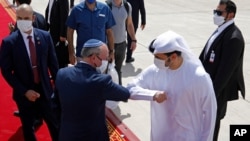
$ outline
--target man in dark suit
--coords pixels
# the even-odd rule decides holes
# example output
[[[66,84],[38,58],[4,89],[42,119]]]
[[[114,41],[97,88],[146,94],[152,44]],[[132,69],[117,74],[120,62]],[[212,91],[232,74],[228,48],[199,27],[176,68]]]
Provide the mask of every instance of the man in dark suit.
[[[126,0],[131,4],[132,8],[132,19],[134,27],[135,33],[136,33],[138,27],[139,21],[139,13],[140,11],[141,18],[141,22],[140,27],[142,31],[145,28],[146,24],[146,12],[144,4],[144,0]],[[127,50],[126,59],[126,63],[130,63],[134,61],[134,58],[132,56],[133,50],[131,48],[132,39],[130,37],[128,33],[127,36]]]
[[[20,117],[22,125],[23,133],[25,141],[36,141],[33,125],[35,119],[38,114],[42,116],[48,127],[53,141],[58,141],[58,124],[53,110],[54,104],[52,101],[53,97],[53,88],[51,82],[51,76],[54,81],[58,70],[58,65],[51,36],[48,32],[38,29],[32,27],[32,21],[34,20],[33,9],[28,4],[23,4],[18,7],[16,11],[17,23],[18,30],[14,32],[4,39],[2,41],[0,53],[0,61],[1,71],[4,78],[13,89],[13,97],[20,113]]]
[[[214,12],[214,23],[219,26],[214,33],[210,38],[202,51],[199,57],[204,66],[205,70],[209,73],[212,80],[217,100],[217,116],[214,134],[214,141],[217,141],[220,125],[220,120],[223,119],[226,113],[227,101],[235,100],[238,99],[238,91],[240,91],[244,99],[245,95],[245,90],[243,74],[243,66],[244,44],[244,39],[241,32],[238,27],[234,23],[234,19],[236,12],[236,7],[235,3],[229,0],[220,0],[219,4]]]
[[[49,0],[49,2],[45,12],[45,18],[47,22],[47,26],[52,38],[55,47],[57,47],[60,45],[61,48],[60,49],[56,49],[56,52],[59,65],[60,68],[67,66],[69,62],[68,56],[65,56],[68,55],[69,54],[68,51],[67,42],[65,45],[66,40],[67,28],[66,23],[65,25],[68,16],[69,10],[69,4],[68,0]],[[67,54],[65,55],[61,55],[61,54]]]
[[[99,73],[96,68],[101,66],[103,61],[107,61],[109,54],[107,46],[102,42],[98,40],[94,39],[90,39],[85,43],[81,53],[83,59],[79,62],[73,67],[63,68],[58,71],[57,76],[56,83],[56,87],[59,93],[59,97],[61,105],[62,111],[61,126],[59,136],[59,141],[109,141],[109,137],[107,128],[105,120],[105,104],[106,100],[123,101],[127,101],[130,95],[127,89],[113,82],[110,75],[104,74]]]
[[[33,22],[33,27],[38,28],[43,30],[47,30],[47,24],[43,15],[37,12],[33,11],[34,17],[35,15],[35,20]],[[22,4],[26,4],[30,5],[31,1],[32,0],[16,0],[16,3],[17,7]],[[9,30],[10,28],[11,33],[17,30],[18,30],[16,23],[14,26],[11,22],[9,25]],[[39,117],[39,114],[37,120],[35,120],[34,125],[36,127],[40,127],[38,126],[42,125],[42,121]],[[19,116],[19,111],[14,111],[14,115],[16,116]]]

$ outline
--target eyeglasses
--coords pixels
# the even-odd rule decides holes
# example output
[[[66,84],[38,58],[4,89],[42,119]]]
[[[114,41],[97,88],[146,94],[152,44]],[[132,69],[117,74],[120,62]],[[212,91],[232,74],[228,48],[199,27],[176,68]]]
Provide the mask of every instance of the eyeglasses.
[[[218,15],[219,16],[220,16],[225,12],[227,11],[214,10],[213,9],[213,13]]]
[[[97,58],[101,61],[104,60],[108,60],[108,56],[106,59],[99,58],[101,57],[97,54],[95,54]]]
[[[103,60],[96,54],[96,57],[101,61]]]

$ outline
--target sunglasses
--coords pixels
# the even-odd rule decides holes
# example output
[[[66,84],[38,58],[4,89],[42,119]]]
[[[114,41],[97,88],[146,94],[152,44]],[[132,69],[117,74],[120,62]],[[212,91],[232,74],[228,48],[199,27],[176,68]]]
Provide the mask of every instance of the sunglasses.
[[[220,16],[225,12],[227,11],[214,10],[213,9],[213,13],[218,15],[219,16]]]

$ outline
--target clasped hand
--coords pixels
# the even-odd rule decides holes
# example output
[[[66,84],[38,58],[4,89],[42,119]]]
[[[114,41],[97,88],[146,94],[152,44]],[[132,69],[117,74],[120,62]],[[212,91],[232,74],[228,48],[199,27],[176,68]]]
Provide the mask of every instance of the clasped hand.
[[[26,98],[30,101],[35,102],[40,96],[40,94],[33,90],[28,90],[25,94]]]
[[[160,103],[164,102],[167,98],[166,93],[162,91],[158,91],[160,92],[156,92],[153,98],[153,100],[159,103]]]

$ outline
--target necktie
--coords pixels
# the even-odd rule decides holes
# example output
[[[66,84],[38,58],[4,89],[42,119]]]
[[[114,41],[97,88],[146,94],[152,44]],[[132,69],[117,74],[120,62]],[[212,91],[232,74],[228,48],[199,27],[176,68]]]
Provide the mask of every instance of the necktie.
[[[32,68],[33,72],[34,80],[35,83],[39,83],[40,80],[37,66],[37,62],[36,49],[34,44],[32,40],[32,36],[28,36],[27,39],[28,37],[29,43],[30,56]]]

